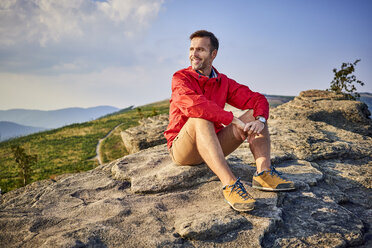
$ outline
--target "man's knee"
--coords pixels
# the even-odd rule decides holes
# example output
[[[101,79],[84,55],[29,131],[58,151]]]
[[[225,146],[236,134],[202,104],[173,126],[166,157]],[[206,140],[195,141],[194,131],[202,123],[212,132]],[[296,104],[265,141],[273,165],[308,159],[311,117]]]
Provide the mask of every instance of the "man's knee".
[[[190,135],[194,135],[197,131],[203,130],[207,128],[214,128],[214,126],[213,122],[200,118],[189,118],[185,125],[186,129],[186,130]]]
[[[207,125],[212,124],[214,123],[210,121],[202,118],[194,118],[192,117],[188,119],[187,123],[191,123],[193,125]]]

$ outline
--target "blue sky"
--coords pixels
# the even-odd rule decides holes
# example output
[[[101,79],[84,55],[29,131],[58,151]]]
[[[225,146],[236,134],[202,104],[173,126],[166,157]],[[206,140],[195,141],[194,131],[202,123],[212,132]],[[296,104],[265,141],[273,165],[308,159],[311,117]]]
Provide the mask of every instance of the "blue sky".
[[[340,68],[342,62],[353,62],[360,57],[361,61],[356,68],[356,77],[367,84],[358,90],[372,93],[372,1],[364,0],[347,1],[341,0],[291,0],[261,1],[239,0],[224,1],[220,0],[209,1],[151,0],[110,0],[106,1],[72,0],[57,1],[47,0],[0,0],[0,109],[22,108],[33,109],[55,109],[69,107],[88,107],[100,105],[110,105],[122,108],[131,105],[140,105],[169,98],[171,78],[174,72],[189,65],[188,56],[189,36],[194,30],[205,29],[214,32],[220,41],[220,48],[214,65],[221,72],[256,91],[267,94],[296,95],[303,90],[328,88],[333,77],[332,68]]]

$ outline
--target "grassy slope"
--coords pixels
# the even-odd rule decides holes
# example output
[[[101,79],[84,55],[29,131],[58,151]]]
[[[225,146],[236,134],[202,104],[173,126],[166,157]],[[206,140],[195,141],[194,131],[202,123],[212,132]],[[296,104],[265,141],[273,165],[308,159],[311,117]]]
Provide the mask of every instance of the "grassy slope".
[[[121,137],[120,132],[130,127],[130,126],[124,123],[119,127],[105,139],[101,145],[102,162],[105,163],[109,162],[122,157],[128,154],[125,148]],[[169,113],[169,100],[165,100],[160,102],[159,102],[141,107],[142,111],[146,112],[146,116],[154,114],[152,110],[155,106],[157,114]]]
[[[54,175],[84,171],[91,169],[97,166],[97,161],[93,159],[96,155],[95,151],[98,140],[102,138],[111,130],[116,126],[123,123],[119,128],[124,129],[137,125],[140,117],[135,109],[128,111],[124,111],[92,121],[79,124],[75,124],[45,132],[42,132],[0,143],[0,187],[3,193],[16,188],[20,186],[16,163],[10,149],[14,145],[19,145],[24,148],[28,154],[37,154],[38,158],[38,162],[32,167],[33,171],[31,180],[35,181],[49,178]],[[102,150],[106,151],[104,161],[110,161],[126,154],[126,151],[117,146],[118,141],[116,136],[111,134],[105,143]],[[169,101],[168,100],[140,107],[144,116],[148,116],[152,114],[152,109],[156,108],[157,112],[161,113],[168,112]],[[114,138],[114,142],[109,141]]]

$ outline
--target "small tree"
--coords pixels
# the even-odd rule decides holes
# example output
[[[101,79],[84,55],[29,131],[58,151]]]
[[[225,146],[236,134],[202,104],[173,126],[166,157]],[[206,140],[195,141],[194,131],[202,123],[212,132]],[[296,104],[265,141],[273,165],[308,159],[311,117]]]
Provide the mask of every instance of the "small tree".
[[[330,90],[334,91],[334,92],[343,94],[349,98],[350,99],[355,99],[356,97],[360,97],[360,95],[356,92],[356,88],[354,84],[354,83],[358,83],[362,86],[365,84],[361,81],[356,79],[356,76],[352,74],[354,73],[356,64],[361,60],[359,59],[352,63],[343,63],[340,70],[338,70],[335,68],[333,69],[334,75],[335,73],[334,78],[331,84]],[[342,91],[344,90],[345,92]]]
[[[27,155],[23,147],[18,146],[14,146],[13,148],[12,146],[12,151],[15,158],[15,160],[18,166],[20,176],[23,182],[22,181],[23,186],[27,185],[30,181],[32,170],[31,166],[37,162],[37,155]]]
[[[139,107],[136,108],[137,114],[141,119],[145,116],[144,115],[141,108]]]
[[[158,115],[157,109],[154,107],[152,108],[152,112],[150,116],[154,116]]]

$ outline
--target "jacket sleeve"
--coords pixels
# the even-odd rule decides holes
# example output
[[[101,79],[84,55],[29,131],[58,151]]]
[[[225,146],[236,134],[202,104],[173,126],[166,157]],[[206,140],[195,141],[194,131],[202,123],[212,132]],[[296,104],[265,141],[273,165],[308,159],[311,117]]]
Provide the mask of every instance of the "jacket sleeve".
[[[172,101],[175,106],[180,109],[180,110],[186,117],[201,118],[217,123],[221,123],[227,125],[231,123],[233,119],[233,113],[226,111],[214,102],[209,100],[203,95],[198,93],[195,85],[185,76],[179,73],[175,73],[172,79]]]
[[[253,112],[254,117],[261,116],[265,117],[267,120],[269,117],[269,104],[265,96],[257,92],[251,91],[247,86],[239,84],[235,81],[231,79],[228,79],[229,83],[229,88],[228,92],[227,103],[235,107],[243,110],[248,109],[254,109],[254,114]]]

